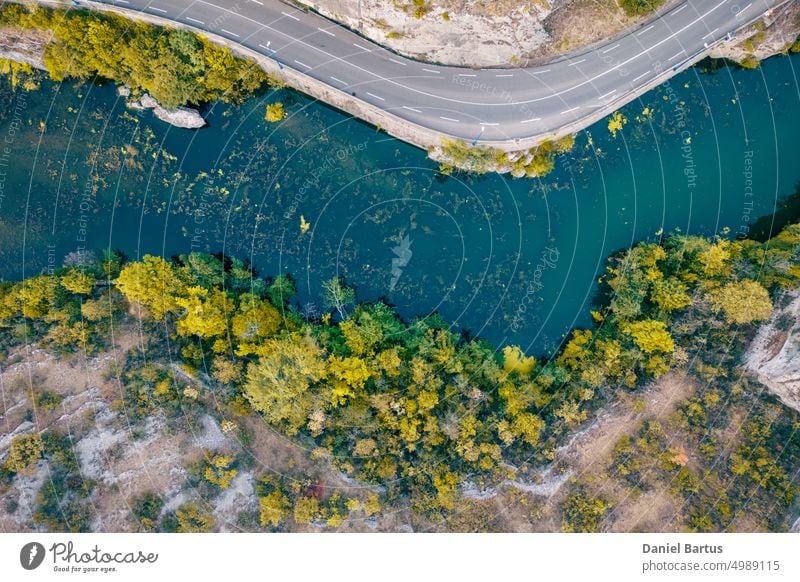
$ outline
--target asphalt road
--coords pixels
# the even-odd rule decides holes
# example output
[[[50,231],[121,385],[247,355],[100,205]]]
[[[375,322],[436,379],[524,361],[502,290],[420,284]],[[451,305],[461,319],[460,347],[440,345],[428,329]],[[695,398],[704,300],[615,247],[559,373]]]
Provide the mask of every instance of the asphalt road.
[[[272,58],[276,61],[423,127],[471,141],[507,141],[552,133],[590,117],[611,103],[620,105],[650,84],[701,56],[708,47],[786,0],[688,0],[640,27],[603,45],[542,66],[517,69],[471,69],[425,64],[399,56],[316,14],[299,10],[276,0],[96,0],[103,3],[151,14],[219,35]]]

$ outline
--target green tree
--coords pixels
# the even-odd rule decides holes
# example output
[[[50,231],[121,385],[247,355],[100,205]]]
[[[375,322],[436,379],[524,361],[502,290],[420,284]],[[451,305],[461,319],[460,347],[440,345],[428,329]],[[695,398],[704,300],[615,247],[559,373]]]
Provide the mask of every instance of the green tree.
[[[581,489],[577,492],[570,495],[561,506],[563,518],[562,519],[562,530],[569,533],[576,532],[599,532],[601,521],[609,506],[604,500],[589,495],[586,491]]]

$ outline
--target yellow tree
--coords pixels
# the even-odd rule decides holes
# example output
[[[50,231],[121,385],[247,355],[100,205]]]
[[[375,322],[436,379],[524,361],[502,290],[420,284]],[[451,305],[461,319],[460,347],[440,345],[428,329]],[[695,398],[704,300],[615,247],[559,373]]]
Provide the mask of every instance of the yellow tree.
[[[9,471],[15,473],[22,472],[36,462],[40,458],[44,448],[44,444],[41,438],[38,434],[31,434],[27,435],[19,435],[13,438],[5,464],[5,468]]]
[[[262,526],[271,526],[276,527],[280,525],[287,516],[291,506],[289,499],[280,491],[276,489],[264,497],[260,497],[260,522]]]
[[[145,255],[141,262],[130,263],[121,271],[116,283],[117,289],[131,301],[137,302],[147,307],[154,318],[158,320],[163,319],[165,315],[178,309],[177,299],[183,291],[183,285],[171,263],[160,257]]]
[[[234,310],[233,302],[229,299],[225,291],[215,288],[210,291],[198,286],[188,287],[185,296],[175,298],[175,304],[186,310],[177,323],[177,332],[183,336],[197,335],[203,338],[210,338],[226,334],[228,317]]]
[[[665,323],[657,320],[643,320],[625,326],[625,332],[632,336],[635,343],[643,352],[648,353],[661,352],[668,353],[674,351],[674,342],[669,332],[667,331]]]
[[[673,311],[687,306],[691,304],[691,299],[687,291],[687,286],[677,278],[672,277],[657,280],[653,283],[650,294],[652,301],[662,309],[666,311]]]
[[[263,413],[269,422],[283,426],[289,434],[294,434],[305,425],[308,417],[314,406],[314,399],[310,389],[312,385],[324,377],[326,369],[323,353],[314,339],[309,336],[299,336],[295,335],[277,339],[268,339],[259,349],[260,359],[249,366],[244,389],[247,397],[255,409]]]
[[[709,297],[714,308],[723,312],[728,323],[745,324],[768,319],[771,314],[773,306],[767,290],[756,281],[747,279],[730,283],[710,292]]]
[[[233,333],[240,341],[237,351],[238,355],[247,355],[256,351],[258,342],[264,339],[275,335],[279,328],[281,321],[281,316],[278,310],[269,302],[250,294],[246,294],[241,297],[238,311],[231,321],[231,328]]]
[[[94,288],[95,282],[95,278],[84,270],[72,268],[66,274],[62,275],[60,281],[62,286],[72,293],[84,295],[89,295]]]

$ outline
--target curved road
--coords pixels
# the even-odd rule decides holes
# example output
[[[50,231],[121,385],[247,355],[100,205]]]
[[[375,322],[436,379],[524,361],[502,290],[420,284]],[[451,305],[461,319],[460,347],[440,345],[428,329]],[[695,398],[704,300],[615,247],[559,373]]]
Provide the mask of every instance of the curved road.
[[[522,69],[471,69],[425,64],[398,55],[313,12],[304,12],[276,0],[94,0],[117,7],[147,13],[226,38],[272,58],[285,67],[289,67],[409,121],[432,130],[471,141],[504,142],[550,134],[596,117],[599,110],[624,104],[653,83],[699,59],[709,47],[787,0],[688,0],[622,36],[584,52],[542,66]]]

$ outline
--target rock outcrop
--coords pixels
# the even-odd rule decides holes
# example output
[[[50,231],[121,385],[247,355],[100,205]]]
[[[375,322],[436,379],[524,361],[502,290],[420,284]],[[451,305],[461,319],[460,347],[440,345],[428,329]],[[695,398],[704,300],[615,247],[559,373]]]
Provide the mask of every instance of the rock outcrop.
[[[776,308],[770,321],[761,328],[749,348],[745,357],[745,368],[749,371],[787,406],[800,412],[800,291],[794,291],[786,307]]]
[[[157,118],[176,127],[190,129],[197,129],[206,125],[206,121],[197,110],[186,107],[180,107],[173,109],[167,109],[160,105],[156,99],[146,93],[137,100],[133,101],[128,101],[128,106],[134,109],[151,109]],[[130,90],[123,87],[118,89],[119,95],[130,95]]]
[[[714,58],[727,58],[745,66],[754,67],[759,61],[774,55],[787,52],[800,35],[800,2],[790,2],[766,14],[763,19],[751,26],[742,29],[725,41],[712,48],[709,55]]]

